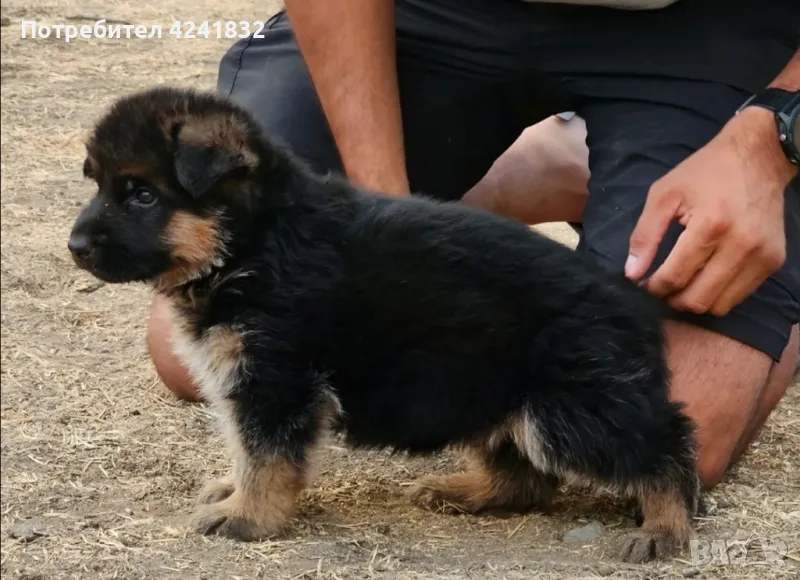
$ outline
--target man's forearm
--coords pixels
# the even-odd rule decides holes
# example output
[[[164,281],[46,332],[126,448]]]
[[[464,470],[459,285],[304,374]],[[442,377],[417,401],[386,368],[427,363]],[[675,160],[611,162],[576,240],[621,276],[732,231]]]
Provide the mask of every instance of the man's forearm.
[[[404,194],[408,192],[395,53],[394,0],[286,0],[285,4],[296,37],[335,139],[348,177],[361,186],[389,193]]]

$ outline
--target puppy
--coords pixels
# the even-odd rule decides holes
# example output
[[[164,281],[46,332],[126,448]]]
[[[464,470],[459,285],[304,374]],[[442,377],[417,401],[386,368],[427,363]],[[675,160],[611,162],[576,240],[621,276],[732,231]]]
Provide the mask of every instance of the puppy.
[[[110,283],[147,282],[170,301],[175,348],[219,416],[234,466],[230,477],[205,487],[192,521],[195,531],[252,541],[281,531],[290,521],[297,496],[307,484],[312,454],[327,430],[339,431],[352,446],[387,447],[413,453],[431,453],[450,445],[462,448],[471,462],[465,473],[422,478],[413,488],[411,499],[424,508],[462,512],[547,510],[556,489],[566,479],[589,481],[638,500],[644,524],[620,547],[623,560],[640,562],[669,556],[688,542],[699,495],[692,423],[667,396],[669,382],[658,306],[634,285],[601,270],[571,250],[517,223],[455,203],[440,203],[420,197],[400,198],[360,191],[340,177],[319,176],[268,139],[250,115],[228,101],[209,94],[158,88],[123,98],[98,122],[88,142],[84,174],[96,182],[99,191],[77,219],[68,244],[78,266]]]

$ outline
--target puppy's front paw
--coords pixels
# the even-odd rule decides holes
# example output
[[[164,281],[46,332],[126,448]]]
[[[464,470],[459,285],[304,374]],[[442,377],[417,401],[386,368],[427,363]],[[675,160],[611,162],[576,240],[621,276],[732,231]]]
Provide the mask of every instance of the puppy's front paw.
[[[243,509],[241,502],[237,501],[237,496],[235,492],[229,498],[217,502],[198,506],[192,516],[190,523],[192,530],[203,535],[216,535],[247,542],[261,540],[279,533],[286,523],[286,519],[268,518],[262,513]]]
[[[232,478],[224,478],[207,482],[198,495],[196,502],[199,505],[203,505],[216,503],[226,499],[232,495],[235,490],[235,486]]]
[[[682,550],[686,543],[680,535],[670,531],[654,532],[637,531],[623,538],[619,548],[620,559],[625,562],[634,563],[644,563],[656,560],[664,560],[675,556]]]

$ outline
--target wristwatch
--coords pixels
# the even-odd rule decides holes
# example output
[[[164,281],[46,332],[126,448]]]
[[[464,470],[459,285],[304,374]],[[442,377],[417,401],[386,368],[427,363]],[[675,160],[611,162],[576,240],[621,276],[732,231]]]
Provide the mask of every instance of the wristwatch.
[[[774,112],[780,141],[782,149],[791,163],[800,166],[800,91],[792,91],[776,88],[768,88],[763,91],[752,96],[739,107],[737,114],[747,106],[758,106]]]

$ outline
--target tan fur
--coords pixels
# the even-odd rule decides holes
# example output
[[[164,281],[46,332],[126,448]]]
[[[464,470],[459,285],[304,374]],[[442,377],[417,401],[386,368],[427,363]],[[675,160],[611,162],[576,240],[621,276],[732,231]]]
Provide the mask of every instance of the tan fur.
[[[643,522],[641,529],[623,539],[620,549],[622,559],[629,562],[641,563],[656,559],[664,559],[673,555],[686,546],[694,534],[689,513],[678,491],[655,491],[644,489],[641,494],[641,503]]]
[[[554,488],[552,484],[544,480],[544,476],[536,471],[528,461],[521,459],[512,466],[505,463],[502,467],[492,462],[492,458],[502,442],[500,438],[508,438],[507,432],[502,428],[484,440],[464,448],[464,455],[468,464],[466,472],[445,476],[428,476],[419,480],[411,490],[411,500],[422,507],[436,511],[468,513],[477,513],[486,511],[525,512],[535,507],[544,511],[548,511]]]
[[[288,524],[294,515],[297,498],[312,478],[314,461],[321,439],[306,454],[307,460],[301,465],[296,465],[283,457],[275,455],[252,455],[245,447],[233,415],[233,409],[228,402],[218,401],[216,406],[220,412],[221,428],[226,437],[229,455],[233,460],[233,471],[229,477],[209,483],[199,494],[196,509],[191,520],[191,526],[194,531],[205,534],[215,533],[246,541],[261,539],[280,532]],[[237,346],[224,339],[224,348]],[[327,422],[327,417],[320,417],[321,429]],[[332,412],[336,406],[332,404],[325,410]],[[227,357],[221,356],[222,361],[226,361]]]
[[[217,223],[214,218],[203,218],[178,210],[172,217],[166,228],[166,237],[172,248],[172,255],[174,259],[197,265],[206,265],[211,264],[218,248]]]
[[[642,494],[642,512],[644,517],[643,530],[651,533],[666,532],[674,533],[679,541],[686,543],[692,534],[690,519],[684,501],[677,492],[651,492]]]
[[[230,327],[216,326],[209,329],[206,335],[206,347],[209,351],[210,357],[208,364],[210,368],[217,372],[235,366],[240,360],[244,347],[241,335]]]
[[[185,120],[179,138],[182,143],[204,147],[210,146],[238,153],[242,156],[242,161],[246,167],[256,167],[259,161],[258,157],[246,147],[247,128],[239,119],[221,115],[213,115],[202,117],[193,117]]]
[[[164,240],[170,249],[172,259],[174,266],[167,272],[161,275],[155,284],[156,288],[165,290],[195,278],[220,260],[224,250],[217,219],[212,217],[204,218],[182,211],[176,211],[165,229]]]
[[[201,494],[201,498],[213,502],[199,505],[192,518],[192,528],[201,533],[214,532],[246,541],[252,541],[278,533],[293,518],[297,498],[307,483],[306,471],[281,457],[258,461],[243,453],[237,457],[233,481],[225,480],[214,483]]]

